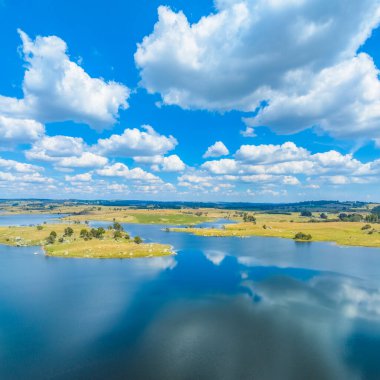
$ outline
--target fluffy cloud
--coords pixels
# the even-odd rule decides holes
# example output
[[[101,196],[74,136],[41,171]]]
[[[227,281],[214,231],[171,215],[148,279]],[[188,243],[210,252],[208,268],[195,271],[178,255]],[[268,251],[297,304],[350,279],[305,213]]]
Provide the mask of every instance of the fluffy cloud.
[[[254,163],[256,162],[261,163],[274,163],[288,161],[299,160],[307,157],[309,153],[306,149],[302,148],[298,148],[293,142],[287,142],[281,145],[243,145],[236,153],[236,158],[242,161]]]
[[[145,130],[143,131],[136,128],[132,129],[125,129],[124,133],[120,135],[115,134],[106,139],[99,139],[97,144],[94,148],[95,151],[103,154],[121,157],[149,156],[162,155],[175,148],[177,141],[173,136],[166,136],[158,134],[150,125],[145,125],[141,127]]]
[[[32,173],[36,172],[43,171],[42,167],[29,164],[20,162],[13,160],[9,160],[0,158],[0,167],[4,170],[21,173]]]
[[[5,146],[11,144],[11,145],[16,144],[29,143],[34,141],[41,137],[44,134],[45,130],[44,126],[40,123],[33,120],[27,119],[6,117],[1,115],[2,111],[1,106],[1,95],[0,97],[0,146]]]
[[[380,172],[380,159],[365,163],[356,159],[350,154],[344,155],[334,150],[314,154],[301,147],[297,147],[294,143],[288,142],[281,145],[243,145],[237,151],[234,159],[223,159],[207,161],[201,165],[201,169],[214,176],[210,178],[206,176],[201,178],[206,178],[210,185],[215,179],[225,181],[240,181],[246,183],[280,183],[284,185],[301,185],[300,179],[294,175],[302,175],[312,181],[336,185],[372,183],[378,181],[378,176]],[[309,188],[318,188],[317,184],[311,184],[305,186]]]
[[[67,181],[74,182],[88,182],[92,181],[92,177],[91,173],[82,173],[84,174],[79,174],[72,176],[65,176],[65,180]]]
[[[45,136],[39,140],[34,144],[30,150],[26,151],[25,155],[28,159],[35,160],[50,162],[56,161],[64,157],[78,156],[82,154],[85,148],[85,144],[82,138],[78,138],[67,136],[58,135],[56,136]]]
[[[33,41],[23,31],[19,31],[22,42],[22,51],[24,59],[27,65],[23,82],[23,89],[24,97],[20,99],[0,96],[0,114],[10,118],[23,120],[27,119],[36,120],[40,122],[53,122],[70,120],[80,123],[85,123],[96,129],[102,129],[112,125],[116,122],[119,110],[129,107],[127,101],[130,92],[128,88],[115,82],[106,82],[102,79],[90,77],[77,63],[73,62],[67,54],[67,45],[63,40],[55,36],[43,37],[38,37]],[[36,131],[41,130],[42,126],[33,125]]]
[[[203,154],[203,158],[225,156],[229,154],[229,151],[222,141],[218,141],[217,142],[208,148],[204,155]]]
[[[90,152],[85,152],[76,158],[75,156],[69,157],[65,157],[61,159],[61,160],[57,162],[57,166],[68,168],[89,168],[102,167],[108,163],[108,159],[106,157],[100,156]]]
[[[31,160],[35,160],[53,163],[56,167],[67,168],[91,168],[102,167],[108,163],[108,159],[107,158],[88,151],[90,148],[85,143],[83,139],[74,137],[57,135],[59,136],[45,136],[34,144],[31,149],[25,152],[26,157]]]
[[[328,6],[316,0],[293,1],[239,0],[215,0],[215,12],[200,19],[197,23],[191,24],[183,13],[161,6],[158,10],[159,19],[150,35],[145,37],[135,53],[135,60],[141,74],[141,84],[151,93],[160,93],[164,104],[174,104],[188,109],[259,111],[257,116],[246,120],[250,127],[267,125],[282,133],[291,133],[316,125],[335,136],[343,137],[364,135],[368,138],[380,138],[380,132],[376,127],[380,121],[380,87],[377,69],[369,55],[357,52],[380,21],[380,5],[378,0],[366,0],[348,4],[343,0],[331,0]]]
[[[43,176],[39,173],[35,172],[31,173],[17,173],[17,175],[12,173],[6,172],[1,172],[0,170],[0,181],[3,181],[7,183],[10,182],[16,182],[21,186],[25,183],[41,183],[50,184],[54,182],[55,181],[51,178],[50,178]]]
[[[250,126],[247,126],[245,130],[240,131],[240,134],[245,137],[256,137],[256,134],[254,128]]]
[[[171,156],[164,157],[160,157],[160,158],[159,162],[158,162],[152,166],[153,171],[172,172],[180,172],[184,170],[186,166],[183,161],[182,161],[178,155],[169,155]]]
[[[136,168],[130,169],[125,165],[121,163],[115,163],[115,164],[107,166],[105,168],[97,170],[96,173],[101,176],[108,177],[119,177],[130,180],[134,180],[146,182],[163,182],[160,178],[148,172],[147,172],[140,168]]]

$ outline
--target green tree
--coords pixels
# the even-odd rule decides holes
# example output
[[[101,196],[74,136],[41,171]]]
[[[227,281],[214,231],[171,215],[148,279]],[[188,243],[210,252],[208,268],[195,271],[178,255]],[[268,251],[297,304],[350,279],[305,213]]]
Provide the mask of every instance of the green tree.
[[[101,227],[100,227],[96,229],[94,228],[93,227],[90,231],[91,236],[95,237],[93,238],[101,239],[105,233],[105,229]]]
[[[74,231],[71,227],[66,227],[68,228],[65,228],[64,232],[64,236],[69,236],[69,237],[73,235]]]
[[[299,240],[308,241],[312,239],[312,238],[311,234],[306,234],[302,232],[299,232],[295,234],[294,238],[295,240]]]
[[[320,218],[325,220],[329,218],[328,217],[327,214],[323,213],[321,213],[320,216]]]
[[[86,229],[81,229],[80,233],[80,237],[86,240],[90,238],[91,237],[89,231]]]
[[[300,215],[304,217],[312,217],[312,212],[308,210],[303,210],[305,211],[301,211]]]
[[[49,235],[46,240],[47,244],[54,244],[57,237],[57,233],[55,231],[51,231]]]
[[[124,231],[124,229],[122,225],[118,222],[115,221],[113,224],[113,229],[119,231]]]
[[[134,242],[137,244],[141,244],[142,243],[142,239],[138,236],[135,236],[134,238]]]

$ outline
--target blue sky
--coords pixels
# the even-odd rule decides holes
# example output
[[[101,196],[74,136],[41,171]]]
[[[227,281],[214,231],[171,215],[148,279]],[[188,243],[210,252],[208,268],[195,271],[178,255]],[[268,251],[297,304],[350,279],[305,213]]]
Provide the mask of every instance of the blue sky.
[[[107,2],[42,0],[38,1],[2,0],[0,4],[0,162],[0,198],[18,197],[243,201],[270,202],[328,199],[379,201],[380,163],[380,83],[378,79],[380,33],[377,28],[380,20],[380,0],[365,0],[359,3],[334,0],[325,3],[314,0],[221,0],[196,2],[182,1],[151,1],[130,2],[111,0]]]

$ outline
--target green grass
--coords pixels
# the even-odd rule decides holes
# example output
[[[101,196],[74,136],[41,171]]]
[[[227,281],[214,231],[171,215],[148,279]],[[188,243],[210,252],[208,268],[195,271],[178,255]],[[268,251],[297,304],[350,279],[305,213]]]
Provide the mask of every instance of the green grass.
[[[155,224],[174,225],[192,225],[212,220],[215,218],[214,213],[202,212],[202,216],[196,215],[197,210],[186,211],[182,210],[164,209],[116,209],[109,207],[101,207],[100,210],[91,208],[85,209],[78,208],[74,211],[71,207],[71,212],[74,212],[82,211],[83,213],[79,215],[72,215],[64,219],[68,220],[85,221],[113,221],[115,220],[121,223]]]

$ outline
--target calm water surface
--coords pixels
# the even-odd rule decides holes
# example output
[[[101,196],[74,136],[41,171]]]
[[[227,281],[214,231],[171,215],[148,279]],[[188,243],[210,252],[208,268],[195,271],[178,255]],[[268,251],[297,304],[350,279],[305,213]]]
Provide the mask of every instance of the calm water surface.
[[[38,248],[15,248],[0,246],[0,379],[196,379],[323,380],[380,379],[380,249],[344,248],[322,243],[296,243],[290,240],[267,238],[207,238],[163,231],[163,226],[145,225],[125,225],[126,230],[147,240],[171,244],[177,252],[176,256],[164,258],[125,260],[90,260],[46,258]]]
[[[45,222],[55,223],[56,222],[60,222],[60,218],[67,216],[69,214],[0,214],[0,226],[10,226],[8,225],[17,226],[25,226],[42,224]]]

